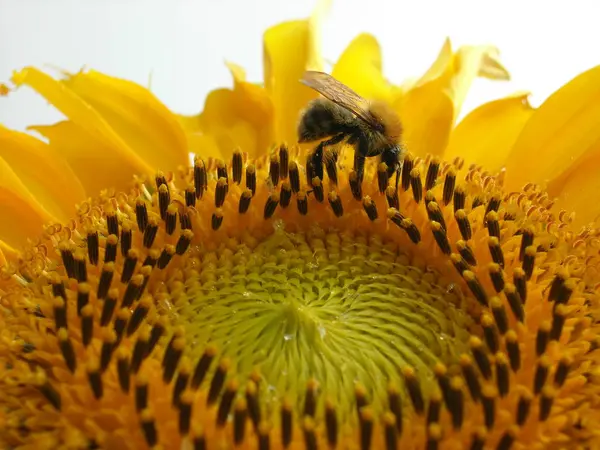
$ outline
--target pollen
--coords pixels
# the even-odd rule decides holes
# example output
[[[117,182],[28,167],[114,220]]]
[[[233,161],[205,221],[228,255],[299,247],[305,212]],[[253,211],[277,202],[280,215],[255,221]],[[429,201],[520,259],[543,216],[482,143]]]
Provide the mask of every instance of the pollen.
[[[4,447],[136,449],[140,448],[357,449],[547,448],[548,442],[595,448],[600,420],[598,229],[571,230],[565,214],[553,212],[548,196],[531,184],[519,192],[504,192],[501,178],[462,162],[405,154],[398,189],[389,181],[385,165],[369,157],[362,180],[352,170],[352,154],[342,149],[320,178],[303,166],[308,156],[298,148],[282,145],[253,161],[240,150],[233,151],[231,161],[195,158],[192,167],[137,180],[129,192],[107,192],[78,206],[78,214],[69,224],[48,226],[42,236],[32,242],[19,266],[0,287],[0,353],[6,362],[0,369],[0,442]]]

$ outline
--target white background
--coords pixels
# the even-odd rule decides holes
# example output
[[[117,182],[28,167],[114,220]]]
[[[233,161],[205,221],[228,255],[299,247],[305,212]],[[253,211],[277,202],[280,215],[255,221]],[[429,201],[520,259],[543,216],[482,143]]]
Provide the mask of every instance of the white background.
[[[285,20],[308,17],[315,0],[0,0],[0,81],[8,81],[12,71],[30,65],[41,67],[51,65],[73,71],[85,66],[116,76],[130,79],[148,86],[170,109],[187,114],[200,112],[207,91],[232,84],[223,62],[228,60],[246,67],[250,81],[262,80],[262,33],[267,27]],[[598,8],[594,1],[460,0],[336,0],[323,31],[323,55],[334,62],[352,38],[361,32],[372,32],[379,40],[383,49],[385,75],[394,83],[406,77],[420,74],[434,59],[446,35],[456,44],[493,44],[500,48],[502,61],[512,74],[511,82],[477,81],[465,105],[466,111],[483,102],[519,90],[533,91],[532,103],[537,106],[552,92],[577,74],[600,63],[600,32]],[[28,124],[47,124],[60,119],[60,115],[29,89],[24,88],[6,98],[0,98],[0,124],[23,130]]]

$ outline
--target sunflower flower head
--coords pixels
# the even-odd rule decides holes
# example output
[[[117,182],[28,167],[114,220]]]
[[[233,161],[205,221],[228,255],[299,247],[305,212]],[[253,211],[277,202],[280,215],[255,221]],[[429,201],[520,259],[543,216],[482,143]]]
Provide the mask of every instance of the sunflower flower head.
[[[7,448],[207,449],[238,448],[458,449],[593,448],[600,444],[599,296],[600,266],[596,205],[589,205],[589,189],[598,182],[577,176],[598,162],[592,131],[593,101],[572,84],[594,88],[599,69],[583,73],[534,111],[520,94],[479,107],[454,129],[455,118],[470,81],[476,76],[508,77],[491,48],[469,47],[453,52],[448,41],[431,69],[419,80],[397,87],[382,79],[380,63],[366,64],[363,76],[353,79],[346,61],[377,61],[377,42],[366,34],[354,40],[332,73],[365,97],[383,102],[402,117],[406,149],[397,180],[379,158],[367,158],[362,178],[355,170],[353,146],[340,144],[335,161],[326,160],[322,178],[309,169],[314,149],[290,135],[291,121],[314,95],[282,70],[315,68],[309,51],[291,66],[284,64],[289,55],[276,47],[281,33],[311,46],[311,20],[277,25],[265,34],[267,76],[264,88],[245,81],[240,67],[229,65],[236,81],[232,90],[214,91],[199,117],[175,117],[144,89],[95,73],[81,73],[59,82],[31,68],[12,81],[33,87],[66,111],[68,120],[52,127],[36,127],[50,143],[3,128],[1,138],[28,155],[37,155],[55,173],[66,169],[78,186],[71,220],[66,200],[41,201],[54,196],[39,184],[30,186],[24,164],[0,156],[8,180],[2,186],[8,210],[46,224],[42,233],[8,231],[0,249],[0,443]],[[81,140],[108,150],[109,159],[126,165],[93,180],[81,157],[71,151]],[[522,153],[543,139],[539,124],[551,117],[562,139],[547,152],[554,160],[535,165],[538,155]],[[120,102],[153,119],[156,127],[139,125]],[[557,167],[565,147],[576,149],[574,162],[562,171]],[[170,159],[158,147],[177,142],[182,154]],[[184,149],[207,145],[188,167]],[[151,142],[157,149],[152,162],[139,150]],[[572,124],[566,106],[581,119],[582,127]],[[139,169],[132,183],[123,181],[131,168]],[[501,137],[481,140],[486,130]],[[285,94],[298,100],[284,107]],[[527,160],[528,174],[518,170]],[[95,88],[107,91],[100,99]]]

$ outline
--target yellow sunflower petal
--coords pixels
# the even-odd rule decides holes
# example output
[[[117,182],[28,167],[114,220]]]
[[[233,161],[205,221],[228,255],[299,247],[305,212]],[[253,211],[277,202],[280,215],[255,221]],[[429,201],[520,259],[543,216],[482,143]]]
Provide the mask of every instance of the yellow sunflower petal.
[[[75,205],[85,199],[85,192],[81,184],[67,163],[60,157],[54,155],[47,144],[27,134],[7,129],[0,125],[0,156],[11,168],[35,198],[56,218],[65,221],[75,213]]]
[[[71,121],[63,121],[54,125],[48,126],[33,126],[29,128],[48,138],[51,151],[62,156],[75,173],[79,175],[79,179],[87,195],[95,196],[99,194],[102,189],[113,188],[125,190],[130,186],[133,179],[133,173],[151,175],[155,172],[149,167],[145,167],[143,172],[136,171],[138,166],[135,161],[138,157],[131,152],[132,158],[123,158],[103,141],[92,138],[86,129]]]
[[[317,47],[320,21],[330,5],[330,0],[320,0],[310,19],[284,23],[265,31],[264,42],[265,88],[247,81],[244,69],[234,63],[227,63],[233,77],[234,84],[233,89],[218,89],[210,93],[207,97],[202,113],[194,116],[179,116],[179,122],[186,132],[190,151],[206,156],[223,157],[230,154],[234,148],[241,147],[252,157],[270,146],[273,142],[282,141],[295,142],[297,121],[300,111],[310,99],[316,97],[316,93],[300,84],[299,80],[306,69],[320,69],[321,62]],[[296,45],[301,51],[289,52],[290,47]],[[200,144],[208,144],[209,149],[202,148]]]
[[[436,59],[422,77],[416,81],[415,86],[420,86],[437,79],[441,77],[450,70],[452,69],[452,59],[453,55],[451,41],[447,38],[446,38]]]
[[[399,98],[402,95],[404,95],[413,88],[416,84],[418,80],[416,77],[406,77],[399,85],[395,86],[393,85],[391,89],[393,99]]]
[[[391,86],[384,77],[382,71],[382,64],[381,49],[375,37],[369,34],[361,34],[353,40],[342,54],[340,58],[333,68],[332,75],[338,80],[352,88],[360,95],[368,99],[374,99],[386,101],[391,101]]]
[[[446,39],[436,59],[424,75],[416,83],[417,87],[436,80],[443,80],[454,102],[458,113],[471,84],[476,77],[481,77],[498,80],[506,80],[510,78],[508,71],[503,67],[498,58],[498,48],[491,46],[462,46],[453,54],[450,40]]]
[[[86,151],[83,157],[88,158],[90,162],[100,159],[109,159],[115,161],[121,161],[126,167],[135,169],[135,173],[153,173],[152,167],[133,151],[127,145],[102,117],[102,116],[80,97],[59,81],[36,69],[29,67],[13,74],[12,81],[18,86],[27,85],[34,89],[72,121],[79,128],[78,132],[86,134],[86,146],[80,148],[78,152]],[[99,175],[92,165],[88,165],[89,172],[85,172],[89,178],[92,173],[94,177]],[[122,171],[121,167],[113,167],[113,172],[117,173]],[[93,150],[99,151],[100,154],[89,153]]]
[[[242,119],[253,126],[257,134],[257,139],[256,146],[259,152],[265,149],[273,142],[273,127],[274,109],[272,101],[264,88],[255,84],[246,81],[245,71],[239,66],[232,63],[226,63],[231,72],[234,80],[232,103],[240,119]],[[255,153],[250,156],[254,157]]]
[[[190,124],[197,124],[198,120],[198,116],[186,116],[188,117],[181,116],[179,118],[182,123],[186,121],[190,123],[183,125],[186,130],[186,135],[187,145],[189,152],[195,155],[200,155],[203,157],[208,157],[221,158],[222,153],[215,141],[210,136],[203,133],[194,125],[196,127],[193,132]],[[209,146],[206,142],[210,142]]]
[[[265,32],[263,40],[263,57],[265,86],[271,97],[277,113],[274,128],[276,141],[282,141],[293,142],[297,139],[296,130],[299,114],[309,101],[317,96],[315,91],[298,83],[306,69],[320,70],[322,64],[317,48],[318,42],[319,25],[323,15],[328,8],[329,1],[320,1],[315,9],[310,19],[286,22],[272,27]]]
[[[219,89],[209,93],[205,101],[203,112],[197,118],[197,129],[196,133],[210,137],[209,141],[215,142],[219,155],[227,155],[237,146],[243,141],[249,146],[247,151],[252,153],[256,152],[256,146],[254,142],[248,143],[244,137],[239,136],[234,132],[233,128],[240,120],[234,106],[235,102],[233,90],[228,89]],[[207,154],[204,149],[200,149],[197,153],[203,156],[213,156]],[[189,132],[193,128],[188,128]]]
[[[12,169],[7,161],[0,157],[0,218],[0,235],[5,244],[14,247],[22,246],[28,237],[37,236],[42,232],[43,225],[56,219],[40,204],[36,198],[27,188]]]
[[[209,157],[222,158],[222,154],[219,146],[213,136],[199,132],[187,134],[188,143],[188,147],[193,155],[199,155],[203,158]]]
[[[506,166],[507,172],[506,181],[508,189],[514,189],[528,182],[544,184],[554,179],[576,162],[583,155],[591,150],[600,137],[599,119],[600,115],[600,65],[579,75],[550,96],[538,109],[524,128],[507,159]]]
[[[490,46],[465,46],[458,49],[454,57],[453,70],[450,87],[451,95],[455,105],[457,115],[472,83],[476,77],[487,78],[493,80],[509,80],[510,76],[508,72],[499,61],[498,56],[498,48]]]
[[[257,130],[247,122],[239,120],[228,127],[222,127],[213,129],[210,134],[203,135],[203,143],[207,149],[212,148],[218,148],[221,155],[231,155],[234,149],[241,148],[250,155],[258,154],[259,148],[257,144],[258,139]],[[207,156],[211,152],[206,152],[204,148],[199,154],[203,157]]]
[[[218,127],[229,126],[237,120],[237,115],[233,108],[233,92],[229,89],[218,89],[211,92],[207,95],[202,113],[197,116],[186,117],[186,127],[188,131],[197,131],[210,132],[212,127]]]
[[[243,148],[253,157],[257,151],[265,149],[273,140],[273,118],[274,112],[272,103],[265,89],[252,83],[247,82],[244,70],[238,65],[231,63],[227,63],[234,80],[234,89],[220,89],[213,91],[207,96],[202,113],[196,116],[181,116],[180,120],[188,135],[190,150],[205,157],[209,156],[218,157],[229,154],[237,147]],[[208,144],[206,148],[201,145]],[[199,138],[205,136],[204,140]]]
[[[0,268],[7,266],[11,261],[16,261],[18,258],[18,252],[4,241],[0,240]]]
[[[451,134],[450,141],[444,155],[444,159],[451,160],[458,156],[471,163],[483,165],[488,170],[493,172],[499,170],[503,165],[517,138],[534,111],[528,101],[528,93],[516,93],[513,95],[487,103],[482,105],[470,113],[462,120]]]
[[[423,86],[413,88],[394,105],[402,120],[404,131],[404,142],[409,150],[416,155],[424,155],[428,153],[441,156],[447,145],[454,118],[454,109],[451,98],[444,92],[437,82],[433,81]]]
[[[405,94],[398,97],[394,102],[394,106],[401,116],[405,129],[405,141],[408,147],[413,153],[421,155],[427,153],[438,155],[443,153],[448,142],[450,131],[459,112],[467,92],[473,80],[478,76],[496,79],[508,79],[508,73],[497,60],[497,49],[486,46],[476,47],[472,46],[462,47],[453,55],[449,40],[446,40],[436,60],[419,81]]]
[[[211,156],[216,157],[223,157],[230,154],[237,147],[244,148],[249,154],[254,155],[258,150],[262,141],[269,133],[269,126],[265,123],[260,127],[256,127],[250,122],[241,117],[235,106],[243,102],[239,97],[240,94],[229,89],[220,89],[211,92],[206,99],[203,112],[197,116],[185,118],[187,131],[190,141],[190,151],[205,157]],[[265,136],[259,134],[261,128],[264,129]],[[202,144],[208,144],[205,148]]]
[[[240,117],[258,127],[264,126],[267,122],[271,120],[274,112],[272,103],[265,89],[259,85],[251,83],[246,80],[245,70],[240,66],[230,62],[226,63],[232,75],[234,83],[233,91],[236,95],[232,97],[233,104]]]
[[[190,152],[207,157],[222,157],[231,153],[233,149],[237,147],[244,148],[252,158],[260,151],[268,147],[273,140],[274,107],[267,92],[263,87],[246,81],[245,71],[239,66],[228,61],[227,65],[233,77],[234,84],[233,89],[218,89],[210,92],[206,99],[202,114],[191,116],[179,116],[180,123],[186,133]]]
[[[185,134],[175,116],[147,89],[133,82],[105,75],[94,70],[70,75],[60,82],[94,108],[128,146],[152,167],[160,167],[164,170],[174,170],[178,165],[187,163],[189,155]]]
[[[548,185],[548,192],[550,196],[556,198],[555,205],[556,210],[576,211],[573,220],[575,227],[583,226],[600,220],[600,202],[598,201],[600,189],[600,148],[600,133],[586,154],[555,178]]]

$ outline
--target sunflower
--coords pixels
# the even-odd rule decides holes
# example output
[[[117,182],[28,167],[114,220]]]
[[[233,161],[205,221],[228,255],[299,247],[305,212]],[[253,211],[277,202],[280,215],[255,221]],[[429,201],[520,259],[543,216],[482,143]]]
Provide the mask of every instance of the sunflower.
[[[325,177],[306,177],[305,163],[311,149],[295,145],[297,115],[316,94],[297,83],[306,68],[320,68],[314,44],[317,15],[308,20],[283,23],[265,33],[265,85],[247,83],[241,68],[231,64],[235,87],[211,92],[201,115],[176,117],[143,87],[91,71],[55,79],[32,67],[15,73],[13,83],[33,87],[68,117],[57,125],[31,127],[47,138],[47,142],[1,127],[0,163],[2,192],[0,309],[0,441],[3,448],[46,449],[228,448],[519,449],[598,448],[600,419],[598,311],[600,284],[598,181],[600,66],[578,76],[534,110],[523,93],[482,105],[454,127],[465,92],[476,75],[505,80],[508,76],[491,47],[463,47],[454,52],[447,41],[432,67],[421,78],[394,87],[383,78],[377,41],[366,34],[355,39],[335,65],[333,75],[365,97],[386,102],[403,118],[406,148],[398,189],[375,158],[368,159],[362,184],[353,168],[353,149],[344,147]],[[197,154],[188,168],[188,149]],[[301,51],[290,55],[292,40]]]

